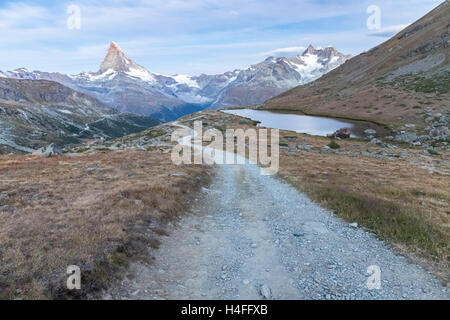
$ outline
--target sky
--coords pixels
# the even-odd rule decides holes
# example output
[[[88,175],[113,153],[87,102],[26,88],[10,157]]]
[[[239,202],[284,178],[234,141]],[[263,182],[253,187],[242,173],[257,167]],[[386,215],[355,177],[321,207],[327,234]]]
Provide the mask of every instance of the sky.
[[[443,0],[225,0],[43,0],[14,1],[0,0],[0,70],[11,70],[22,67],[34,70],[75,74],[81,72],[98,70],[111,41],[117,42],[129,58],[153,72],[164,74],[215,74],[246,67],[259,62],[270,56],[294,56],[300,53],[310,44],[316,47],[334,46],[343,53],[356,55],[381,43],[440,4]]]

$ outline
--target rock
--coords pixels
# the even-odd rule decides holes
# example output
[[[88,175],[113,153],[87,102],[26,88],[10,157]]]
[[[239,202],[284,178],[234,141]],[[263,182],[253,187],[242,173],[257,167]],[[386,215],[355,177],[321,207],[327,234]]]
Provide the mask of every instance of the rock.
[[[256,248],[259,246],[255,243],[252,243],[251,246],[251,248]]]
[[[364,132],[365,135],[369,135],[374,136],[376,134],[376,130],[370,129],[366,129]]]
[[[306,145],[297,145],[297,149],[302,150],[309,150],[313,149],[313,146],[312,145],[308,145],[304,144]]]
[[[376,138],[374,138],[370,140],[369,144],[374,144],[381,145],[382,143],[382,141]]]
[[[325,152],[325,151],[329,151],[331,148],[328,146],[324,146],[324,148],[323,146],[321,150]]]
[[[418,137],[417,140],[419,142],[423,143],[430,139],[430,137],[426,135],[422,135]]]
[[[358,223],[356,222],[352,223],[350,223],[349,226],[353,228],[357,228],[358,227]]]
[[[281,140],[290,142],[292,141],[296,141],[297,139],[297,137],[295,136],[285,136],[281,138]]]
[[[45,151],[40,154],[41,157],[48,157],[61,155],[62,153],[61,149],[56,146],[52,143],[46,147]]]
[[[261,285],[261,286],[259,291],[262,297],[268,300],[269,299],[272,297],[271,289],[265,284]]]
[[[417,134],[416,133],[412,133],[404,132],[406,133],[402,133],[395,136],[394,140],[400,142],[405,142],[410,143],[414,142],[417,138]]]
[[[405,151],[401,153],[400,156],[401,159],[407,159],[409,157],[409,153],[406,151]]]
[[[300,232],[293,233],[293,236],[296,237],[303,237],[304,235],[304,234]]]
[[[421,205],[424,206],[426,206],[426,202],[425,201],[421,201]]]
[[[345,139],[350,138],[351,132],[351,128],[340,128],[342,129],[338,129],[336,132],[332,134],[332,137],[343,139]]]
[[[448,127],[443,126],[441,127],[437,127],[431,130],[429,134],[433,137],[437,137],[446,134],[448,131]]]
[[[38,149],[32,153],[32,155],[41,156],[42,154],[45,150],[44,148],[40,148]]]
[[[134,296],[138,295],[140,291],[139,289],[135,291],[131,294]]]
[[[203,187],[201,189],[203,193],[207,193],[211,191],[207,188]]]
[[[0,200],[3,199],[7,199],[5,200],[9,199],[9,195],[4,193],[0,193]]]
[[[244,279],[243,282],[244,285],[248,285],[250,282],[250,280],[246,279]]]

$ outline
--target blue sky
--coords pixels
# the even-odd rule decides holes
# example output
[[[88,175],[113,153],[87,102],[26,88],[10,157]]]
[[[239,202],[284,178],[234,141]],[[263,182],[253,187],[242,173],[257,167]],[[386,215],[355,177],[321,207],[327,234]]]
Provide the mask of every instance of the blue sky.
[[[8,70],[23,67],[33,70],[56,71],[67,73],[78,73],[84,71],[97,71],[111,40],[117,42],[129,57],[151,71],[166,74],[182,73],[186,74],[219,73],[244,67],[261,61],[270,55],[281,56],[292,56],[299,53],[310,44],[324,47],[330,45],[345,53],[357,54],[379,44],[441,3],[444,0],[343,0],[125,0],[79,0],[9,1],[0,0],[0,70]],[[377,5],[381,11],[381,30],[368,30],[366,23],[369,15],[366,11],[369,5]],[[77,5],[80,9],[81,29],[67,29],[68,5]]]

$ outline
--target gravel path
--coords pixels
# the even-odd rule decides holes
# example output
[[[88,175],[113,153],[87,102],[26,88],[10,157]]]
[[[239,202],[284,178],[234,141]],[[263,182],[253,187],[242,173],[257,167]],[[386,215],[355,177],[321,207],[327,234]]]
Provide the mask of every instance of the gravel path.
[[[104,295],[106,299],[275,299],[450,299],[450,294],[445,287],[422,268],[409,263],[404,257],[394,254],[388,246],[360,228],[355,228],[337,218],[291,186],[272,176],[262,176],[258,167],[254,165],[220,165],[214,181],[180,222],[174,227],[169,237],[164,238],[153,265],[133,264],[120,286],[112,288]],[[380,268],[381,288],[369,290],[366,285],[368,277],[367,268],[373,264]]]

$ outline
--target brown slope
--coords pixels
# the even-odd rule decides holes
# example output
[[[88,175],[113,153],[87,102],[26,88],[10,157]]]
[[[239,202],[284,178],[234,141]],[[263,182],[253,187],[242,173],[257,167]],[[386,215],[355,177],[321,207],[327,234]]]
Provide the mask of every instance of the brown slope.
[[[447,0],[425,16],[382,44],[349,60],[343,65],[310,84],[292,89],[266,102],[263,109],[294,110],[306,113],[370,120],[392,124],[412,122],[422,124],[426,113],[448,111],[450,98],[450,68],[449,64],[450,38],[450,1]]]

